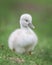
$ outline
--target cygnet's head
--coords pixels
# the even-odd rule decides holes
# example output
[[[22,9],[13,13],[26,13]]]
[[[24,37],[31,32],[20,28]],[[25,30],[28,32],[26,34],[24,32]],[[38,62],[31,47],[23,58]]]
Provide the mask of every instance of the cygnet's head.
[[[29,28],[34,28],[33,24],[32,23],[32,16],[29,14],[23,14],[22,16],[21,14],[20,20],[20,24],[21,28],[26,28],[31,27]]]

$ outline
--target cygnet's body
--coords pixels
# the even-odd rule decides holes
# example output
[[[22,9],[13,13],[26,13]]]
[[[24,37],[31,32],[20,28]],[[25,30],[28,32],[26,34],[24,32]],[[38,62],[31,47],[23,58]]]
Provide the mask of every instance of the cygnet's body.
[[[12,51],[13,49],[18,53],[24,53],[32,51],[37,43],[37,39],[38,40],[36,35],[31,28],[35,28],[34,27],[32,24],[32,19],[31,15],[27,14],[23,14],[20,18],[20,27],[22,28],[18,29],[17,28],[14,32],[13,31],[9,37],[8,44],[9,47]]]

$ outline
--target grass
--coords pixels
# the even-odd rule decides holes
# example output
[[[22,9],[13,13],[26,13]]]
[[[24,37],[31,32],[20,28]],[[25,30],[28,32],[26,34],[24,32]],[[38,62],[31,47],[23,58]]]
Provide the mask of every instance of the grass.
[[[0,65],[52,65],[52,37],[51,37],[52,35],[51,35],[52,33],[49,36],[48,33],[52,32],[51,30],[50,24],[51,25],[50,22],[48,24],[45,24],[45,27],[44,27],[44,24],[41,23],[41,22],[37,22],[38,20],[36,20],[36,22],[32,22],[37,25],[37,29],[34,30],[37,33],[38,36],[38,39],[39,39],[37,46],[35,47],[35,49],[34,49],[34,54],[33,55],[27,55],[27,54],[18,54],[11,51],[10,51],[10,49],[8,48],[8,38],[11,32],[20,26],[18,25],[20,23],[16,24],[17,22],[15,21],[15,17],[14,20],[11,21],[11,22],[8,22],[6,23],[6,22],[1,22],[1,26],[0,26]],[[25,61],[24,63],[18,63],[14,61],[9,59],[10,57],[14,57],[17,58],[18,56],[19,58],[23,58]],[[33,21],[35,21],[33,17]],[[35,17],[36,15],[35,16],[33,15]],[[48,27],[48,30],[47,27]],[[45,31],[43,32],[43,31]],[[37,17],[36,18],[37,18]],[[15,21],[15,22],[14,21]],[[41,23],[41,24],[40,24]]]

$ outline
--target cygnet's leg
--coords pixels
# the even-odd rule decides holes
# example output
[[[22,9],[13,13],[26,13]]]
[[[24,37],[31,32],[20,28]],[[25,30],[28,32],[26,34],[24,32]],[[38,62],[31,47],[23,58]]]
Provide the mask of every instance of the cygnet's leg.
[[[14,53],[15,51],[15,49],[13,48]]]
[[[27,53],[30,55],[34,53],[32,52],[34,48],[34,47],[35,46],[31,45],[27,48]]]
[[[29,51],[29,55],[32,55],[32,51]]]

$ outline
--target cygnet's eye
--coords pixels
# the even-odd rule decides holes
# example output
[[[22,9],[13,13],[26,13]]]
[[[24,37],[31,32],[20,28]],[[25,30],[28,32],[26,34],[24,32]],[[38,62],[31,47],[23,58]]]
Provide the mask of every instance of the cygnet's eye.
[[[27,22],[28,22],[28,20],[24,20]]]

